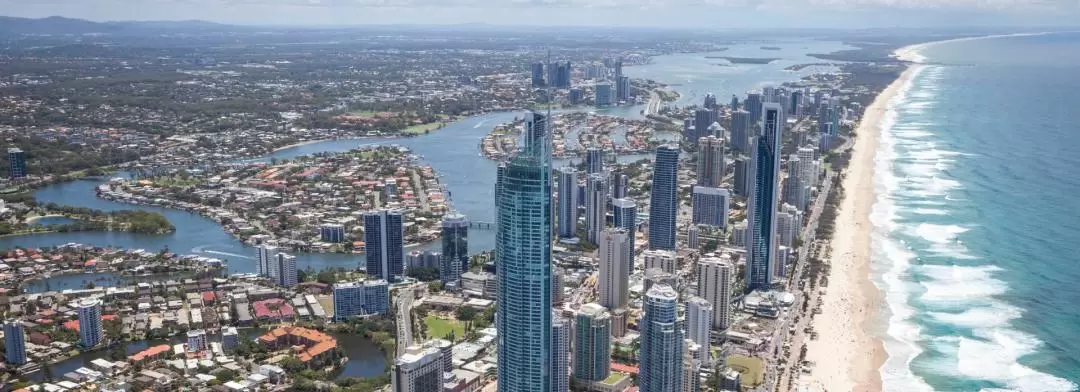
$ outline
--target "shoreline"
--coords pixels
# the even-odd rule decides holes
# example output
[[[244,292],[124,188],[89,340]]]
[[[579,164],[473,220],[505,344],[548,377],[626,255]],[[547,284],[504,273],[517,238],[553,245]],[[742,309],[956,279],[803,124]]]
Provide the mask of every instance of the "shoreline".
[[[850,164],[842,179],[843,196],[836,216],[836,230],[830,242],[830,263],[827,292],[822,301],[822,313],[814,318],[813,327],[820,337],[807,343],[807,360],[814,363],[812,373],[805,377],[809,384],[830,391],[854,391],[877,392],[883,390],[881,369],[888,357],[878,323],[882,309],[883,294],[871,277],[872,233],[871,213],[876,200],[874,182],[875,160],[884,118],[890,107],[890,101],[900,93],[916,73],[918,66],[910,63],[900,76],[875,97],[858,126]],[[901,48],[895,52],[914,53],[925,43]]]

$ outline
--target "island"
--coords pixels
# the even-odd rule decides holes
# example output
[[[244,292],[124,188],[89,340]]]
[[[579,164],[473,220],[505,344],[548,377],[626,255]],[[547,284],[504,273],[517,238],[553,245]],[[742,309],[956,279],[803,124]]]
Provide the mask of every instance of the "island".
[[[736,57],[724,56],[718,58],[724,59],[734,64],[768,64],[774,61],[780,60],[780,58],[763,58],[741,57]]]
[[[782,50],[783,49],[779,47],[769,46],[763,46],[759,49],[765,50],[776,51]]]
[[[646,153],[661,143],[652,139],[656,130],[652,121],[630,120],[619,117],[577,112],[579,113],[564,113],[553,115],[552,124],[553,146],[553,158],[584,158],[587,147],[598,147],[606,151],[613,151],[619,154],[639,154]],[[510,123],[497,125],[481,142],[481,151],[484,156],[493,160],[507,159],[517,151],[518,140],[525,126],[524,121],[520,119]]]

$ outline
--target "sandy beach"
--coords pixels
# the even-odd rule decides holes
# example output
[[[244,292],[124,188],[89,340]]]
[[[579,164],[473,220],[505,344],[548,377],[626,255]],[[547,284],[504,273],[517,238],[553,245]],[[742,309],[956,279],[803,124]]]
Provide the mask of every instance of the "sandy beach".
[[[882,383],[879,369],[888,357],[875,326],[879,313],[879,306],[882,296],[870,277],[871,231],[870,213],[875,200],[874,187],[874,162],[882,121],[888,109],[889,102],[903,87],[914,73],[910,66],[902,75],[875,98],[858,127],[850,165],[843,179],[844,196],[838,210],[836,227],[831,244],[832,248],[827,293],[823,298],[822,313],[816,316],[813,323],[818,339],[808,343],[807,360],[815,363],[811,374],[802,378],[812,385],[828,391],[882,391]],[[897,55],[914,53],[918,48],[907,47],[897,51]]]

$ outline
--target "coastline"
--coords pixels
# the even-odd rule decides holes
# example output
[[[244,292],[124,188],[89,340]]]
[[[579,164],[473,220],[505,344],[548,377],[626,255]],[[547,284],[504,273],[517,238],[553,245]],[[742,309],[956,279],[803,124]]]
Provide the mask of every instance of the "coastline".
[[[830,263],[827,292],[822,301],[822,313],[815,317],[813,327],[820,337],[807,343],[807,360],[814,363],[812,373],[804,378],[813,386],[830,391],[856,391],[875,392],[883,390],[881,368],[888,359],[878,322],[881,315],[883,295],[871,278],[872,228],[870,217],[875,201],[874,176],[875,157],[883,122],[892,100],[901,92],[917,72],[918,66],[910,63],[903,73],[877,96],[868,108],[858,126],[849,167],[842,177],[842,189],[844,193],[837,212],[836,231],[831,239]],[[918,44],[899,49],[893,54],[907,60],[926,44]]]

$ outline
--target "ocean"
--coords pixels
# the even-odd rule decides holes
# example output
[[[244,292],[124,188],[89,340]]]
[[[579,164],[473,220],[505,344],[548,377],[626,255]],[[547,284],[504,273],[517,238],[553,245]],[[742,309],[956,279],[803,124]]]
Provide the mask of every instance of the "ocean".
[[[888,106],[875,162],[876,201],[873,210],[873,278],[884,294],[885,308],[881,326],[889,359],[881,370],[885,391],[1067,391],[1076,390],[1080,377],[1080,262],[1073,246],[1080,243],[1080,128],[1073,114],[1080,102],[1080,34],[1067,33],[948,42],[924,48],[919,53],[926,61]]]

